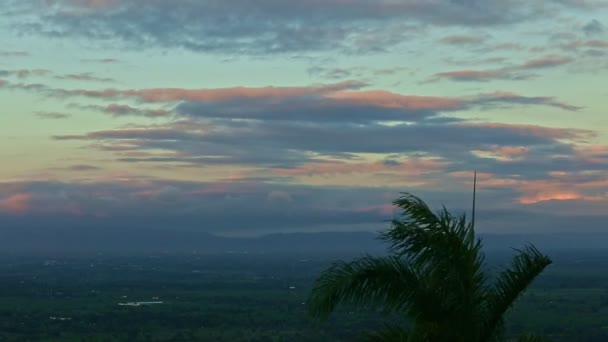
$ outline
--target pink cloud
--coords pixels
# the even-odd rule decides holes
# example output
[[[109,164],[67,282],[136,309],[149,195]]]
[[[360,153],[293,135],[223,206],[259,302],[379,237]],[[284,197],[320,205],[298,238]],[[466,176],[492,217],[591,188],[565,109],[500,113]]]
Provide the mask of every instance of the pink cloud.
[[[7,213],[20,215],[25,213],[31,209],[32,198],[31,194],[25,193],[17,193],[9,196],[0,200],[0,211]]]
[[[530,191],[530,193],[523,196],[518,199],[521,204],[535,204],[540,202],[551,201],[556,201],[579,200],[583,199],[586,200],[590,200],[590,198],[582,195],[577,192],[566,192],[558,190],[538,190],[534,191]]]
[[[386,91],[361,91],[357,92],[342,92],[327,94],[328,98],[347,101],[360,104],[368,104],[391,108],[416,109],[443,110],[454,109],[460,109],[464,105],[463,101],[456,98],[412,95],[402,95]]]
[[[67,90],[63,89],[48,89],[49,93],[59,96],[83,96],[95,98],[113,98],[128,97],[137,99],[146,102],[167,102],[190,101],[225,101],[235,99],[250,98],[248,99],[263,98],[278,99],[286,97],[320,95],[347,90],[358,89],[366,85],[366,83],[355,81],[344,81],[346,82],[306,87],[238,87],[211,89],[160,88],[142,89],[129,89],[125,90],[115,89],[94,90],[78,89]]]
[[[39,191],[27,192],[17,189],[23,189],[22,185],[18,185],[5,189],[0,189],[0,193],[5,192],[10,189],[19,191],[0,199],[0,212],[15,215],[44,214],[75,216],[88,216],[101,217],[108,215],[101,210],[92,208],[86,208],[82,206],[78,199],[72,198],[68,195],[60,193]]]
[[[50,89],[40,85],[13,84],[14,87],[26,90],[39,90],[59,97],[74,96],[81,96],[104,99],[123,98],[133,98],[145,102],[176,102],[183,101],[206,102],[227,101],[241,99],[271,99],[279,100],[290,97],[313,96],[335,100],[340,100],[358,104],[365,104],[393,108],[441,110],[460,109],[464,107],[465,103],[462,99],[447,97],[408,95],[403,95],[382,90],[372,91],[354,91],[363,86],[363,83],[351,81],[327,85],[306,87],[241,87],[210,89],[159,88],[147,89],[130,89],[126,90],[112,89],[97,90],[75,89],[70,90],[62,89]],[[109,109],[117,110],[117,106]]]
[[[608,186],[608,180],[584,180],[571,174],[560,172],[552,172],[551,178],[538,180],[516,179],[506,179],[496,178],[495,176],[478,178],[478,184],[479,188],[507,188],[517,190],[520,194],[516,201],[521,204],[528,205],[549,201],[601,201],[608,200],[608,195],[592,195],[585,192],[587,190],[596,190],[599,188]]]
[[[575,151],[583,158],[588,162],[598,164],[608,164],[608,145],[580,145],[574,147]]]

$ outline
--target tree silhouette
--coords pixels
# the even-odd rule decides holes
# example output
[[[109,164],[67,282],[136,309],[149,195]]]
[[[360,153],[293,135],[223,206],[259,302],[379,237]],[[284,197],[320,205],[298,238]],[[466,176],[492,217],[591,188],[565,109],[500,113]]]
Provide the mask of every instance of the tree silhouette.
[[[365,336],[370,341],[448,341],[452,342],[503,341],[503,323],[505,313],[543,270],[552,263],[550,258],[542,254],[531,244],[516,252],[510,266],[491,278],[484,257],[481,240],[475,236],[474,221],[468,222],[465,215],[455,216],[444,207],[435,213],[419,198],[406,192],[392,203],[402,210],[401,216],[393,220],[391,228],[381,234],[381,238],[389,244],[390,255],[385,257],[365,256],[350,262],[338,261],[322,273],[316,282],[309,299],[309,307],[311,314],[319,318],[326,318],[341,303],[383,308],[387,312],[395,312],[403,314],[411,324],[406,327],[387,325],[384,330]],[[546,341],[539,336],[528,335],[520,337],[519,341]]]

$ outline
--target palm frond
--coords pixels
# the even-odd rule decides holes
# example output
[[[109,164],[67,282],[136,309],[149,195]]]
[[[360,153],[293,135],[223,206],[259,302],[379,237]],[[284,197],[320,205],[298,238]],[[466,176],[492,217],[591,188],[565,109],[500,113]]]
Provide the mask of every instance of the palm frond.
[[[321,318],[325,318],[341,303],[347,303],[362,306],[368,305],[379,306],[388,311],[405,310],[410,306],[419,289],[419,276],[404,260],[394,257],[375,258],[370,256],[366,256],[347,263],[340,261],[333,264],[330,268],[323,272],[316,282],[309,299],[309,309],[312,315]]]
[[[517,342],[551,342],[552,340],[546,337],[540,335],[532,334],[525,334],[518,339]]]
[[[441,235],[445,233],[453,220],[453,216],[445,209],[434,214],[429,207],[419,198],[406,192],[405,194],[393,203],[403,210],[399,219],[393,220],[391,228],[381,234],[381,238],[390,244],[390,250],[395,254],[399,256],[407,256],[411,259],[426,263],[426,257],[430,256],[428,252],[437,249],[433,247],[434,243],[439,242],[444,238]]]
[[[395,326],[386,325],[385,329],[381,331],[365,334],[362,341],[369,342],[406,342],[410,341],[411,337],[411,332],[401,327]]]
[[[381,238],[390,244],[390,249],[397,254],[406,254],[407,245],[405,242],[414,238],[413,234],[420,233],[424,230],[437,226],[440,220],[433,211],[420,198],[408,193],[403,193],[402,196],[395,200],[392,204],[403,210],[401,218],[392,220],[392,228],[381,234]]]
[[[506,312],[516,300],[531,284],[534,280],[552,261],[549,257],[542,254],[532,245],[528,245],[522,250],[518,250],[519,254],[515,256],[511,264],[510,268],[501,272],[498,277],[493,288],[489,291],[485,325],[484,326],[484,336],[488,337],[493,335],[495,330],[502,322],[502,318]]]
[[[383,233],[382,238],[392,244],[390,249],[400,257],[406,257],[412,266],[425,276],[425,286],[437,296],[442,298],[441,314],[451,316],[450,312],[466,310],[471,316],[477,316],[478,308],[481,304],[486,281],[484,259],[481,249],[481,242],[475,236],[472,224],[468,223],[465,214],[458,217],[454,216],[444,206],[439,212],[435,213],[418,197],[406,193],[394,202],[403,212],[400,220],[394,220],[392,228]]]

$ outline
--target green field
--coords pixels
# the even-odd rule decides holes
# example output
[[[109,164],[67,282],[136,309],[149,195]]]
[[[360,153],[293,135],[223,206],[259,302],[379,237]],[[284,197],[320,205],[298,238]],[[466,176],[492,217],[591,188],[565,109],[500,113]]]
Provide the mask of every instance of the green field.
[[[327,322],[315,322],[308,317],[305,302],[314,278],[336,257],[237,255],[219,255],[156,256],[132,258],[97,257],[88,259],[3,257],[0,266],[0,341],[352,341],[365,332],[381,327],[385,320],[396,321],[399,317],[388,317],[377,311],[343,308]],[[508,317],[507,328],[511,336],[525,331],[543,333],[558,341],[608,341],[608,252],[554,252],[555,263],[519,301]],[[119,302],[162,301],[162,304],[146,306],[118,306]],[[498,266],[502,259],[498,256],[491,263]]]

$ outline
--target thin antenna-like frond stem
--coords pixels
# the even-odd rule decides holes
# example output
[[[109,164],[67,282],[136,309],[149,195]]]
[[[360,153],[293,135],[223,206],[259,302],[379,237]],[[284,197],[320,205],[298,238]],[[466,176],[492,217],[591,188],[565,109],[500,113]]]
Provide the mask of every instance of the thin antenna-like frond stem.
[[[473,188],[473,193],[472,212],[471,224],[473,231],[475,227],[476,207],[476,192],[477,176],[477,172],[475,169],[474,173]]]

